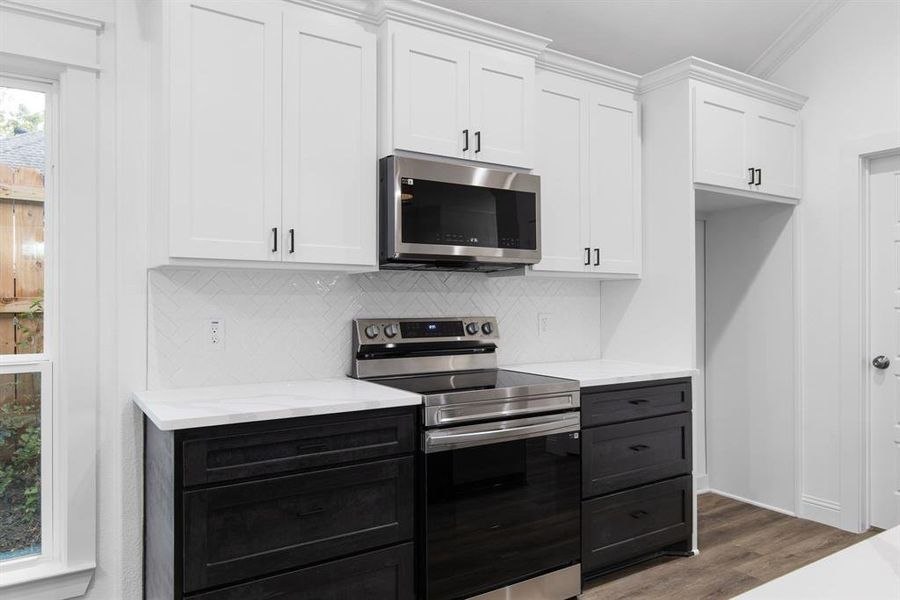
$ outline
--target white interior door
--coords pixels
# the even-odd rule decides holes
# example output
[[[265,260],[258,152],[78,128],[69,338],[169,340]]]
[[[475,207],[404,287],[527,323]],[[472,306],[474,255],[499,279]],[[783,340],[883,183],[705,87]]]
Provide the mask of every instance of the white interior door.
[[[472,148],[474,131],[469,122],[469,48],[455,39],[424,33],[405,31],[394,35],[393,92],[394,146],[400,149],[453,157],[463,157],[466,140],[464,130],[469,129],[468,136],[469,148]]]
[[[296,11],[284,16],[284,42],[284,260],[293,262],[352,265],[374,265],[376,257],[377,160],[376,145],[375,34],[350,21],[312,11]]]
[[[487,162],[528,168],[532,167],[532,126],[534,110],[534,64],[530,59],[514,57],[501,58],[494,55],[472,52],[470,59],[470,113],[472,125],[475,129],[474,147],[467,157]]]
[[[246,260],[281,260],[281,246],[277,242],[281,221],[281,11],[275,4],[245,0],[224,3],[205,0],[172,3],[171,107],[170,256],[177,257]]]
[[[588,172],[588,91],[586,86],[578,80],[554,73],[541,72],[538,77],[538,118],[537,172],[541,177],[541,226],[542,260],[532,268],[537,271],[584,272],[589,258]]]
[[[900,524],[900,154],[871,161],[869,180],[870,224],[870,357],[870,380],[871,400],[870,419],[870,497],[871,525],[886,529]]]

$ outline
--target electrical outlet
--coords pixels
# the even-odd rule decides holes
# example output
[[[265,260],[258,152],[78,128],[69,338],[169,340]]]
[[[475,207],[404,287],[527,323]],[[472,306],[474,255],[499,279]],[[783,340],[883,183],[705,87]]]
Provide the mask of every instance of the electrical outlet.
[[[208,332],[207,341],[208,349],[215,351],[223,350],[225,346],[225,323],[223,319],[209,319],[208,324]]]
[[[538,313],[538,331],[539,339],[544,339],[549,336],[552,330],[552,314],[548,313]]]

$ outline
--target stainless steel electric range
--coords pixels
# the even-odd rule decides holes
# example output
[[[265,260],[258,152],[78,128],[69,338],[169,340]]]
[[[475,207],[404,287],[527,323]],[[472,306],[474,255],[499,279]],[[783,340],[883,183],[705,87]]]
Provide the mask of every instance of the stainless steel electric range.
[[[424,319],[360,319],[353,322],[352,376],[423,395],[418,511],[420,538],[418,560],[419,596],[428,600],[494,599],[563,600],[580,594],[580,494],[579,385],[576,381],[497,369],[498,326],[494,317]]]

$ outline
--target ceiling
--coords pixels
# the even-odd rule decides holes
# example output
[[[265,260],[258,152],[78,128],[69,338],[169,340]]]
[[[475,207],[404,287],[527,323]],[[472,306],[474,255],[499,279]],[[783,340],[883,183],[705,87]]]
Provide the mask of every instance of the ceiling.
[[[815,0],[427,0],[434,4],[550,38],[552,48],[641,75],[691,55],[742,71],[746,70]]]

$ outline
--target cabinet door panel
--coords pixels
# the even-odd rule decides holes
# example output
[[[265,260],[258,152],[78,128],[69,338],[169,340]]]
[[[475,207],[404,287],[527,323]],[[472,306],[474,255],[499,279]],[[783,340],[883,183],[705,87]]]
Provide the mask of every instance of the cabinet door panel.
[[[397,32],[394,37],[393,98],[394,146],[400,149],[453,157],[463,157],[463,129],[470,128],[470,145],[473,132],[468,124],[469,69],[469,51],[466,45],[436,36],[411,32]]]
[[[753,153],[755,166],[761,169],[760,177],[762,181],[760,186],[753,186],[760,192],[799,199],[801,192],[801,182],[800,125],[798,112],[789,109],[760,102],[758,110],[753,113]]]
[[[532,134],[534,106],[534,63],[531,59],[501,58],[491,54],[471,53],[470,104],[471,122],[480,139],[474,139],[470,157],[487,162],[530,168],[532,164]]]
[[[280,12],[274,4],[243,1],[225,3],[198,1],[174,3],[172,11],[170,190],[170,255],[176,257],[251,260],[281,260],[280,247],[274,252],[273,228],[281,227],[281,37]]]
[[[609,89],[596,87],[592,92],[590,110],[590,196],[591,248],[599,249],[599,260],[596,252],[592,255],[591,269],[598,272],[622,274],[641,274],[642,244],[641,204],[639,188],[639,169],[637,104],[631,97]]]
[[[752,102],[747,97],[730,91],[698,85],[695,89],[694,106],[694,182],[723,186],[738,189],[756,191],[755,186],[750,185],[750,175],[748,169],[759,166],[752,163],[750,151],[749,129],[751,125]]]
[[[375,140],[376,123],[375,104],[375,36],[358,25],[312,11],[293,11],[284,17],[284,258],[290,262],[365,265],[373,265],[375,260],[377,168]]]
[[[552,73],[543,72],[538,75],[537,172],[541,177],[541,233],[542,261],[533,267],[536,271],[585,272],[586,248],[589,244],[588,169],[588,96],[586,86],[576,80]]]

